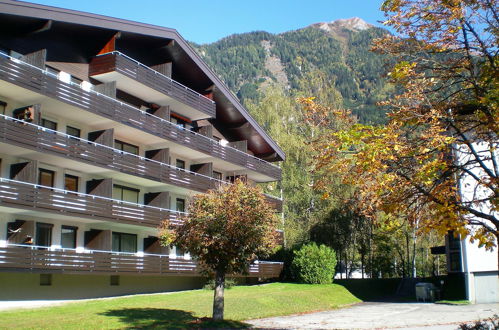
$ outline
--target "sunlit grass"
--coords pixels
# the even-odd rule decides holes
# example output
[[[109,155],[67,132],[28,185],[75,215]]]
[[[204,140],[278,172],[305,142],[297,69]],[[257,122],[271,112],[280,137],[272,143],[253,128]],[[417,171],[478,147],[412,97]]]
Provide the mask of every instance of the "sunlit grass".
[[[245,327],[243,320],[298,313],[331,309],[356,303],[361,301],[342,286],[334,284],[328,285],[315,285],[284,283],[274,283],[269,285],[251,286],[238,286],[225,291],[225,317],[228,321],[221,323],[213,323],[204,317],[211,317],[213,292],[209,290],[197,290],[180,292],[164,295],[150,295],[72,303],[60,306],[35,309],[0,312],[0,328],[55,329],[94,329],[158,327],[174,328],[183,327]]]

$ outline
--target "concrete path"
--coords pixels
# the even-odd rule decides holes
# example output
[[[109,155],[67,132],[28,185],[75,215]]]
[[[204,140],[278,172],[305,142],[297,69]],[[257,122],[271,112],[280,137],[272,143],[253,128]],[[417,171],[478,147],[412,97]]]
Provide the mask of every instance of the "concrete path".
[[[407,303],[369,302],[355,305],[351,307],[330,311],[254,320],[245,321],[259,328],[274,329],[388,329],[393,328],[416,329],[456,329],[460,323],[490,318],[495,314],[499,314],[499,304],[455,305],[450,305],[427,303]]]

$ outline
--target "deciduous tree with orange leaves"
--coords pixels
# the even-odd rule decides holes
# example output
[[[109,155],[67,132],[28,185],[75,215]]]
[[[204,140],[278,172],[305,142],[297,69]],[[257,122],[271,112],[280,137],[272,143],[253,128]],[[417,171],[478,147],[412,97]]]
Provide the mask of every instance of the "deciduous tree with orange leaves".
[[[382,6],[387,18],[385,23],[397,33],[376,41],[372,50],[395,57],[397,63],[388,75],[400,91],[397,96],[380,104],[389,110],[389,123],[384,126],[361,125],[351,120],[348,128],[327,130],[312,143],[316,151],[315,170],[325,174],[316,186],[324,192],[324,198],[333,192],[328,191],[331,173],[342,175],[343,181],[356,187],[356,196],[364,213],[374,218],[382,211],[387,215],[406,218],[422,232],[432,230],[445,234],[451,229],[462,237],[468,236],[487,248],[497,247],[499,238],[499,62],[498,58],[499,12],[496,0],[385,0]],[[329,117],[345,119],[350,117],[347,111],[332,110],[316,104],[312,98],[300,99],[310,124],[329,126]]]
[[[213,320],[222,320],[224,311],[224,288],[226,275],[233,274],[247,274],[251,263],[259,258],[264,257],[273,251],[278,239],[277,227],[279,220],[273,208],[266,200],[260,188],[251,186],[237,179],[234,184],[223,185],[204,194],[195,195],[188,207],[188,213],[183,220],[183,224],[173,229],[165,221],[160,228],[160,237],[163,245],[167,246],[173,244],[188,251],[193,256],[204,271],[215,276],[215,285],[213,311]]]

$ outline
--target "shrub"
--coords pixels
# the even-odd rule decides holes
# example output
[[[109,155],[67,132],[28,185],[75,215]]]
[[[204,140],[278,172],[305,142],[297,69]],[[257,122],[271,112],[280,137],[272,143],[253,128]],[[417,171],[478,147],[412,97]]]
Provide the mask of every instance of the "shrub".
[[[317,246],[315,243],[310,243],[303,246],[298,250],[294,252],[294,258],[292,262],[292,269],[295,279],[300,282],[314,284],[328,284],[332,283],[335,274],[336,258],[335,252],[330,248],[324,245]]]

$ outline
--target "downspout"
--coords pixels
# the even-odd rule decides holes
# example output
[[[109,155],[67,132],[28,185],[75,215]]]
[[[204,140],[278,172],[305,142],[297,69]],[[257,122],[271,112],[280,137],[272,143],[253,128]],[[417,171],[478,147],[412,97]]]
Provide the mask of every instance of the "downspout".
[[[470,273],[468,265],[467,257],[466,238],[460,240],[461,250],[461,262],[462,268],[465,278],[466,300],[471,301],[471,286],[470,279],[471,281]],[[455,144],[452,144],[452,151],[454,162],[459,162],[458,156],[458,152]],[[457,177],[455,173],[454,174],[455,179],[458,184],[458,191],[460,196],[463,196],[462,189],[461,181]]]
[[[471,296],[471,274],[469,270],[467,259],[466,238],[462,240],[461,241],[461,261],[465,277],[466,298],[468,301],[472,301]]]

